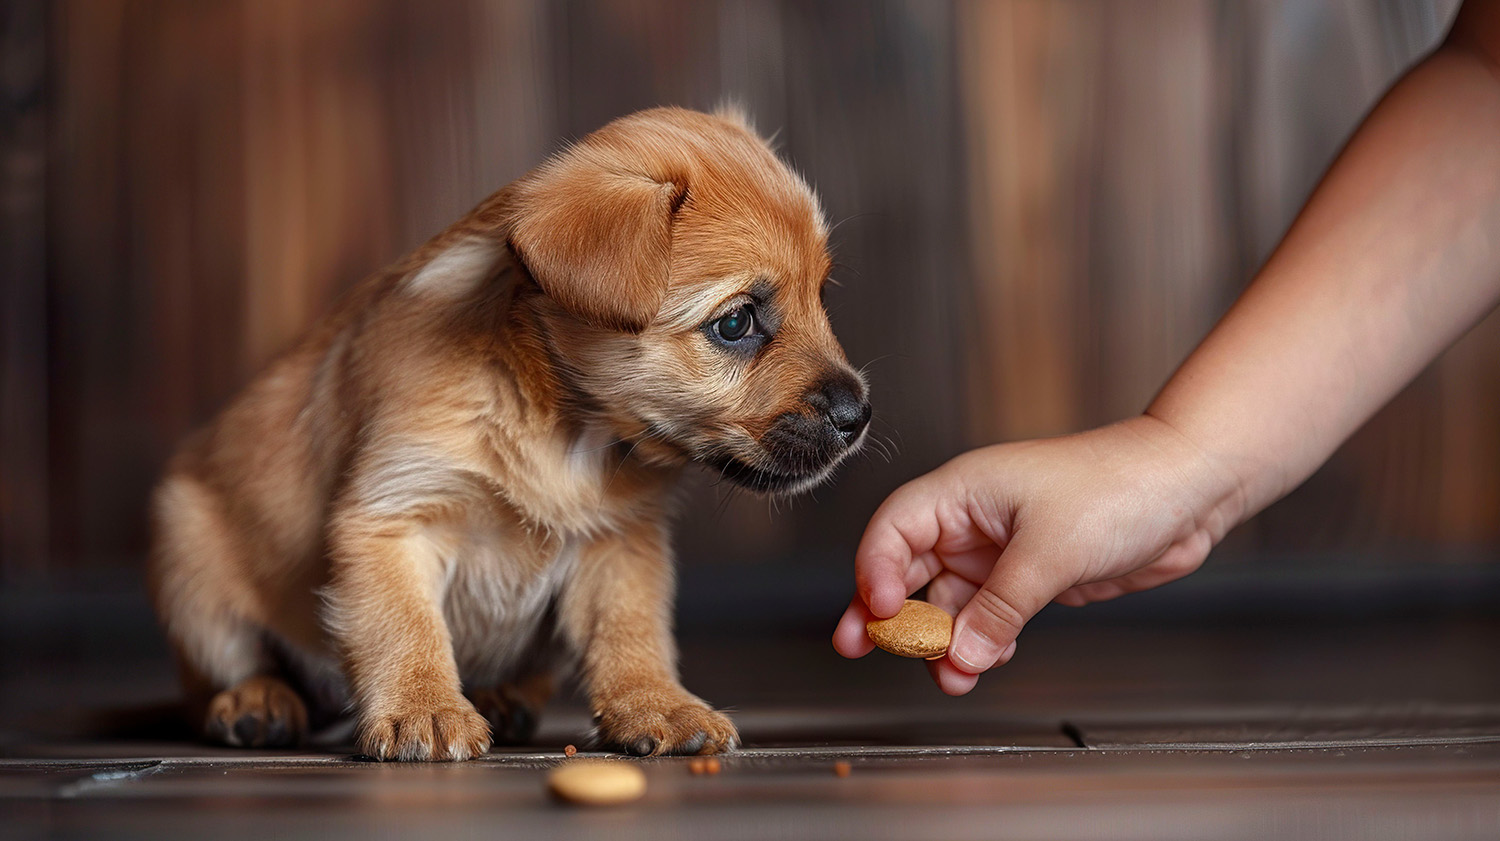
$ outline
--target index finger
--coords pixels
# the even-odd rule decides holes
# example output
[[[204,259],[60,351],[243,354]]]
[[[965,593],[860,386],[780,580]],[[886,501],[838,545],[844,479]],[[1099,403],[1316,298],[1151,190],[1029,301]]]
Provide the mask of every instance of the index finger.
[[[897,489],[875,512],[863,535],[855,556],[856,591],[874,618],[889,618],[899,611],[906,597],[922,587],[940,571],[941,565],[933,551],[942,532],[931,497],[916,481]]]

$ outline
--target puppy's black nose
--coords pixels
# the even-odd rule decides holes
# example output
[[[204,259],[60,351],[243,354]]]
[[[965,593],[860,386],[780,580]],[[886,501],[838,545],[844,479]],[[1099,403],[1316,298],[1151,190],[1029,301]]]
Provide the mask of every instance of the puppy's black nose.
[[[824,410],[830,422],[846,446],[856,441],[869,423],[872,413],[870,404],[856,395],[851,383],[840,380],[831,380],[823,385],[812,402],[819,408]]]

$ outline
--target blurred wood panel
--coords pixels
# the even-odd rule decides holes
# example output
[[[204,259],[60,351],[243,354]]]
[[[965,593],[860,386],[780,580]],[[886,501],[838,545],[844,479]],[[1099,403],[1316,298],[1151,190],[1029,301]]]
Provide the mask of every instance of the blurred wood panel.
[[[1230,140],[1229,105],[1221,94],[1233,69],[1222,60],[1217,7],[1194,0],[1170,0],[1139,9],[1104,3],[1101,29],[1107,39],[1099,69],[1098,121],[1087,133],[1092,142],[1089,239],[1071,246],[1088,255],[1084,312],[1088,314],[1086,370],[1096,377],[1083,399],[1090,418],[1120,418],[1140,410],[1216,319],[1236,282],[1225,241],[1233,236],[1226,213],[1228,186],[1219,174]]]
[[[143,422],[143,406],[121,406],[121,387],[150,388],[140,371],[122,370],[120,364],[139,352],[126,327],[148,321],[129,304],[132,274],[128,269],[128,230],[122,222],[124,192],[119,163],[126,150],[124,117],[131,82],[140,82],[139,75],[126,76],[126,3],[100,2],[89,6],[87,26],[66,6],[50,6],[51,95],[48,102],[47,277],[35,279],[47,289],[49,346],[46,359],[34,360],[47,375],[49,558],[54,565],[68,565],[79,551],[78,533],[95,525],[102,512],[132,507],[122,495],[111,500],[101,494],[88,495],[86,472],[133,491],[127,455],[94,445],[104,418],[110,423]],[[195,358],[204,363],[227,348],[200,348]],[[136,447],[155,449],[148,430]],[[191,393],[190,383],[179,380],[182,395]],[[111,542],[124,542],[123,534],[104,538]]]
[[[1439,386],[1441,466],[1433,480],[1434,499],[1430,504],[1437,514],[1432,522],[1418,525],[1411,536],[1427,540],[1476,542],[1493,541],[1500,530],[1500,431],[1500,349],[1500,318],[1491,317],[1469,336],[1459,342],[1438,364],[1435,373]]]
[[[1076,429],[1083,423],[1080,398],[1086,389],[1079,351],[1088,326],[1083,311],[1087,254],[1075,246],[1088,240],[1086,205],[1078,200],[1088,188],[1087,150],[1094,127],[1069,122],[1092,117],[1101,49],[1107,34],[1101,31],[1102,6],[1029,0],[1013,3],[973,1],[958,6],[968,148],[975,187],[967,195],[974,261],[972,291],[977,307],[970,320],[968,411],[971,439],[981,441],[1055,434]]]
[[[1347,133],[1388,83],[1440,36],[1453,5],[1292,1],[1242,5],[1180,0],[1120,5],[1067,0],[817,3],[788,0],[446,0],[422,4],[393,0],[72,0],[7,6],[7,22],[40,8],[44,24],[7,25],[4,43],[48,52],[47,95],[24,114],[46,113],[46,264],[20,269],[5,287],[4,469],[0,473],[4,567],[61,570],[78,563],[130,564],[143,543],[144,498],[167,452],[357,279],[404,253],[564,143],[623,113],[667,102],[705,108],[738,99],[820,192],[836,229],[832,317],[854,364],[870,366],[880,437],[897,451],[889,464],[873,450],[812,499],[779,506],[715,489],[693,494],[679,545],[686,558],[743,561],[778,555],[847,557],[869,513],[895,485],[978,443],[1081,428],[1137,412],[1263,261]],[[1234,536],[1240,548],[1327,547],[1387,539],[1494,542],[1500,535],[1500,327],[1487,323],[1366,429],[1291,502]],[[28,134],[5,137],[6,261],[34,259],[40,199],[27,193]],[[22,115],[10,98],[6,130]]]
[[[256,0],[236,9],[245,43],[239,108],[243,121],[244,283],[240,380],[247,379],[308,326],[349,283],[395,256],[396,163],[389,148],[399,125],[390,105],[402,91],[391,83],[391,64],[402,65],[386,52],[392,36],[399,32],[416,41],[422,30],[406,30],[390,4],[345,0],[309,4],[295,0]],[[447,185],[435,181],[434,193]]]
[[[47,351],[44,228],[46,140],[45,127],[46,8],[43,0],[21,0],[0,6],[0,56],[5,71],[0,74],[0,584],[38,574],[47,544],[48,506],[46,371],[44,363]]]

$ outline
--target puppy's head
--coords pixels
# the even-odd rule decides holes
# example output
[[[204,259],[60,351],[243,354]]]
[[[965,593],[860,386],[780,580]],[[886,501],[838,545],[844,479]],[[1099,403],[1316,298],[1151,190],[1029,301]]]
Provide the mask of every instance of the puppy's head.
[[[508,229],[510,247],[551,302],[550,340],[575,389],[651,458],[697,458],[742,485],[763,492],[793,493],[826,479],[836,464],[861,444],[871,415],[866,383],[849,365],[832,331],[820,297],[829,277],[828,230],[816,197],[736,112],[712,115],[678,109],[656,109],[621,118],[587,137],[514,185]]]

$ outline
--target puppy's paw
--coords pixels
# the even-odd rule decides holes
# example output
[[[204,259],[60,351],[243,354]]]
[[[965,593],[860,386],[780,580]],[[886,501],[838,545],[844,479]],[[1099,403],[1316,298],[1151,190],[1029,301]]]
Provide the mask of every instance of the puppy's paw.
[[[675,692],[636,692],[610,703],[602,704],[596,716],[598,737],[601,742],[638,756],[673,754],[681,755],[722,753],[733,749],[738,743],[737,729],[727,716],[710,708],[700,700],[680,690]]]
[[[521,692],[509,685],[474,690],[466,694],[476,709],[490,723],[496,744],[519,745],[528,743],[534,735],[538,727],[540,710]]]
[[[359,749],[365,755],[382,760],[421,761],[461,761],[486,754],[491,744],[489,723],[468,701],[460,697],[456,701],[433,708],[417,707],[390,713],[368,713],[362,718],[357,738]]]
[[[252,676],[232,688],[218,693],[209,703],[203,729],[205,736],[210,740],[233,746],[257,748],[266,747],[289,747],[298,744],[307,730],[307,708],[295,690],[282,681],[272,676]]]

